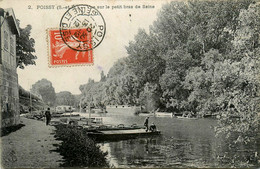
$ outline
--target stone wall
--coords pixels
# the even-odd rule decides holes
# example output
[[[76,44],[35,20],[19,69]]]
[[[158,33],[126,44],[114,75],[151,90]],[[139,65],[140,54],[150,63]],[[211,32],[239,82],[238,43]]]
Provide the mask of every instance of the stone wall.
[[[1,112],[1,127],[6,127],[18,124],[20,123],[19,118],[20,115],[19,110],[19,99],[18,80],[18,76],[16,72],[16,71],[7,68],[0,64],[0,90],[1,96],[0,100]]]
[[[2,24],[0,30],[0,49],[1,47],[0,56],[0,100],[1,124],[0,128],[11,126],[20,123],[19,118],[20,120],[19,103],[19,98],[18,77],[16,67],[16,35],[17,33],[13,30],[17,28],[14,22],[16,21],[12,10],[9,9],[9,15],[0,16],[0,21]]]

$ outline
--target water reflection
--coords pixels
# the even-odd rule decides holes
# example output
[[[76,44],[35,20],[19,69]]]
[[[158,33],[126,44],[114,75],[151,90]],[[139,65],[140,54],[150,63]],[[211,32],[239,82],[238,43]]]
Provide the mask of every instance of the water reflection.
[[[150,125],[153,121],[159,130],[161,130],[162,134],[161,136],[155,136],[147,138],[139,138],[135,139],[101,143],[101,147],[104,151],[108,151],[108,160],[113,166],[122,168],[129,167],[221,167],[228,167],[233,166],[231,161],[234,156],[241,156],[241,158],[248,158],[248,152],[251,152],[257,149],[255,145],[245,147],[244,145],[235,148],[229,147],[227,143],[231,141],[224,138],[215,138],[214,128],[217,124],[217,121],[212,119],[200,119],[196,120],[180,119],[165,117],[150,117]],[[103,116],[103,121],[107,124],[121,124],[130,125],[134,123],[138,125],[142,125],[145,117],[141,117],[132,115],[112,114],[109,113]],[[234,166],[240,166],[239,162],[238,164],[234,164]]]
[[[149,122],[154,122],[162,132],[161,136],[146,138],[140,138],[115,142],[104,143],[103,146],[111,147],[109,152],[110,158],[117,162],[117,167],[193,167],[201,167],[214,166],[215,157],[212,156],[213,152],[216,148],[214,133],[212,126],[216,125],[216,121],[207,119],[191,120],[183,120],[172,118],[159,118],[151,117]],[[129,125],[135,123],[141,125],[143,122],[145,117],[131,116],[126,118],[123,116],[115,116],[111,115],[105,118],[104,121],[111,124],[115,123],[123,123]]]

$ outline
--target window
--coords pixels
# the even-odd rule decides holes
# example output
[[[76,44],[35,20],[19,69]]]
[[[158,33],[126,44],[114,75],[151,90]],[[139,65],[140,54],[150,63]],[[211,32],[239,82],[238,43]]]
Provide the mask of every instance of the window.
[[[7,49],[8,49],[8,41],[9,39],[8,38],[8,34],[5,30],[4,33],[4,48]]]
[[[13,54],[14,54],[14,39],[11,35],[10,37],[10,53]]]

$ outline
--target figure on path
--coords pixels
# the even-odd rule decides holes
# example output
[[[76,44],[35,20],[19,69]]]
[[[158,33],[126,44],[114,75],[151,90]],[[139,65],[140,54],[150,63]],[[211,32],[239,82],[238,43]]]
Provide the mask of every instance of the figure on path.
[[[49,124],[51,120],[51,116],[50,109],[49,106],[45,112],[46,120],[46,125],[50,125]]]

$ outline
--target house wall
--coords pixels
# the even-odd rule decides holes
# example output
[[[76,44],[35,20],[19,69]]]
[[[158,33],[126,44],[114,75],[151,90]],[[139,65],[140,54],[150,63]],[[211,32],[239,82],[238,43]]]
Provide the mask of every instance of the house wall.
[[[0,23],[4,23],[1,27],[1,31],[0,33],[1,39],[0,66],[0,100],[1,122],[1,127],[6,127],[14,125],[20,123],[19,102],[18,76],[17,74],[16,67],[16,35],[12,33],[11,29],[9,24],[7,20],[3,21],[4,17],[0,16]]]

